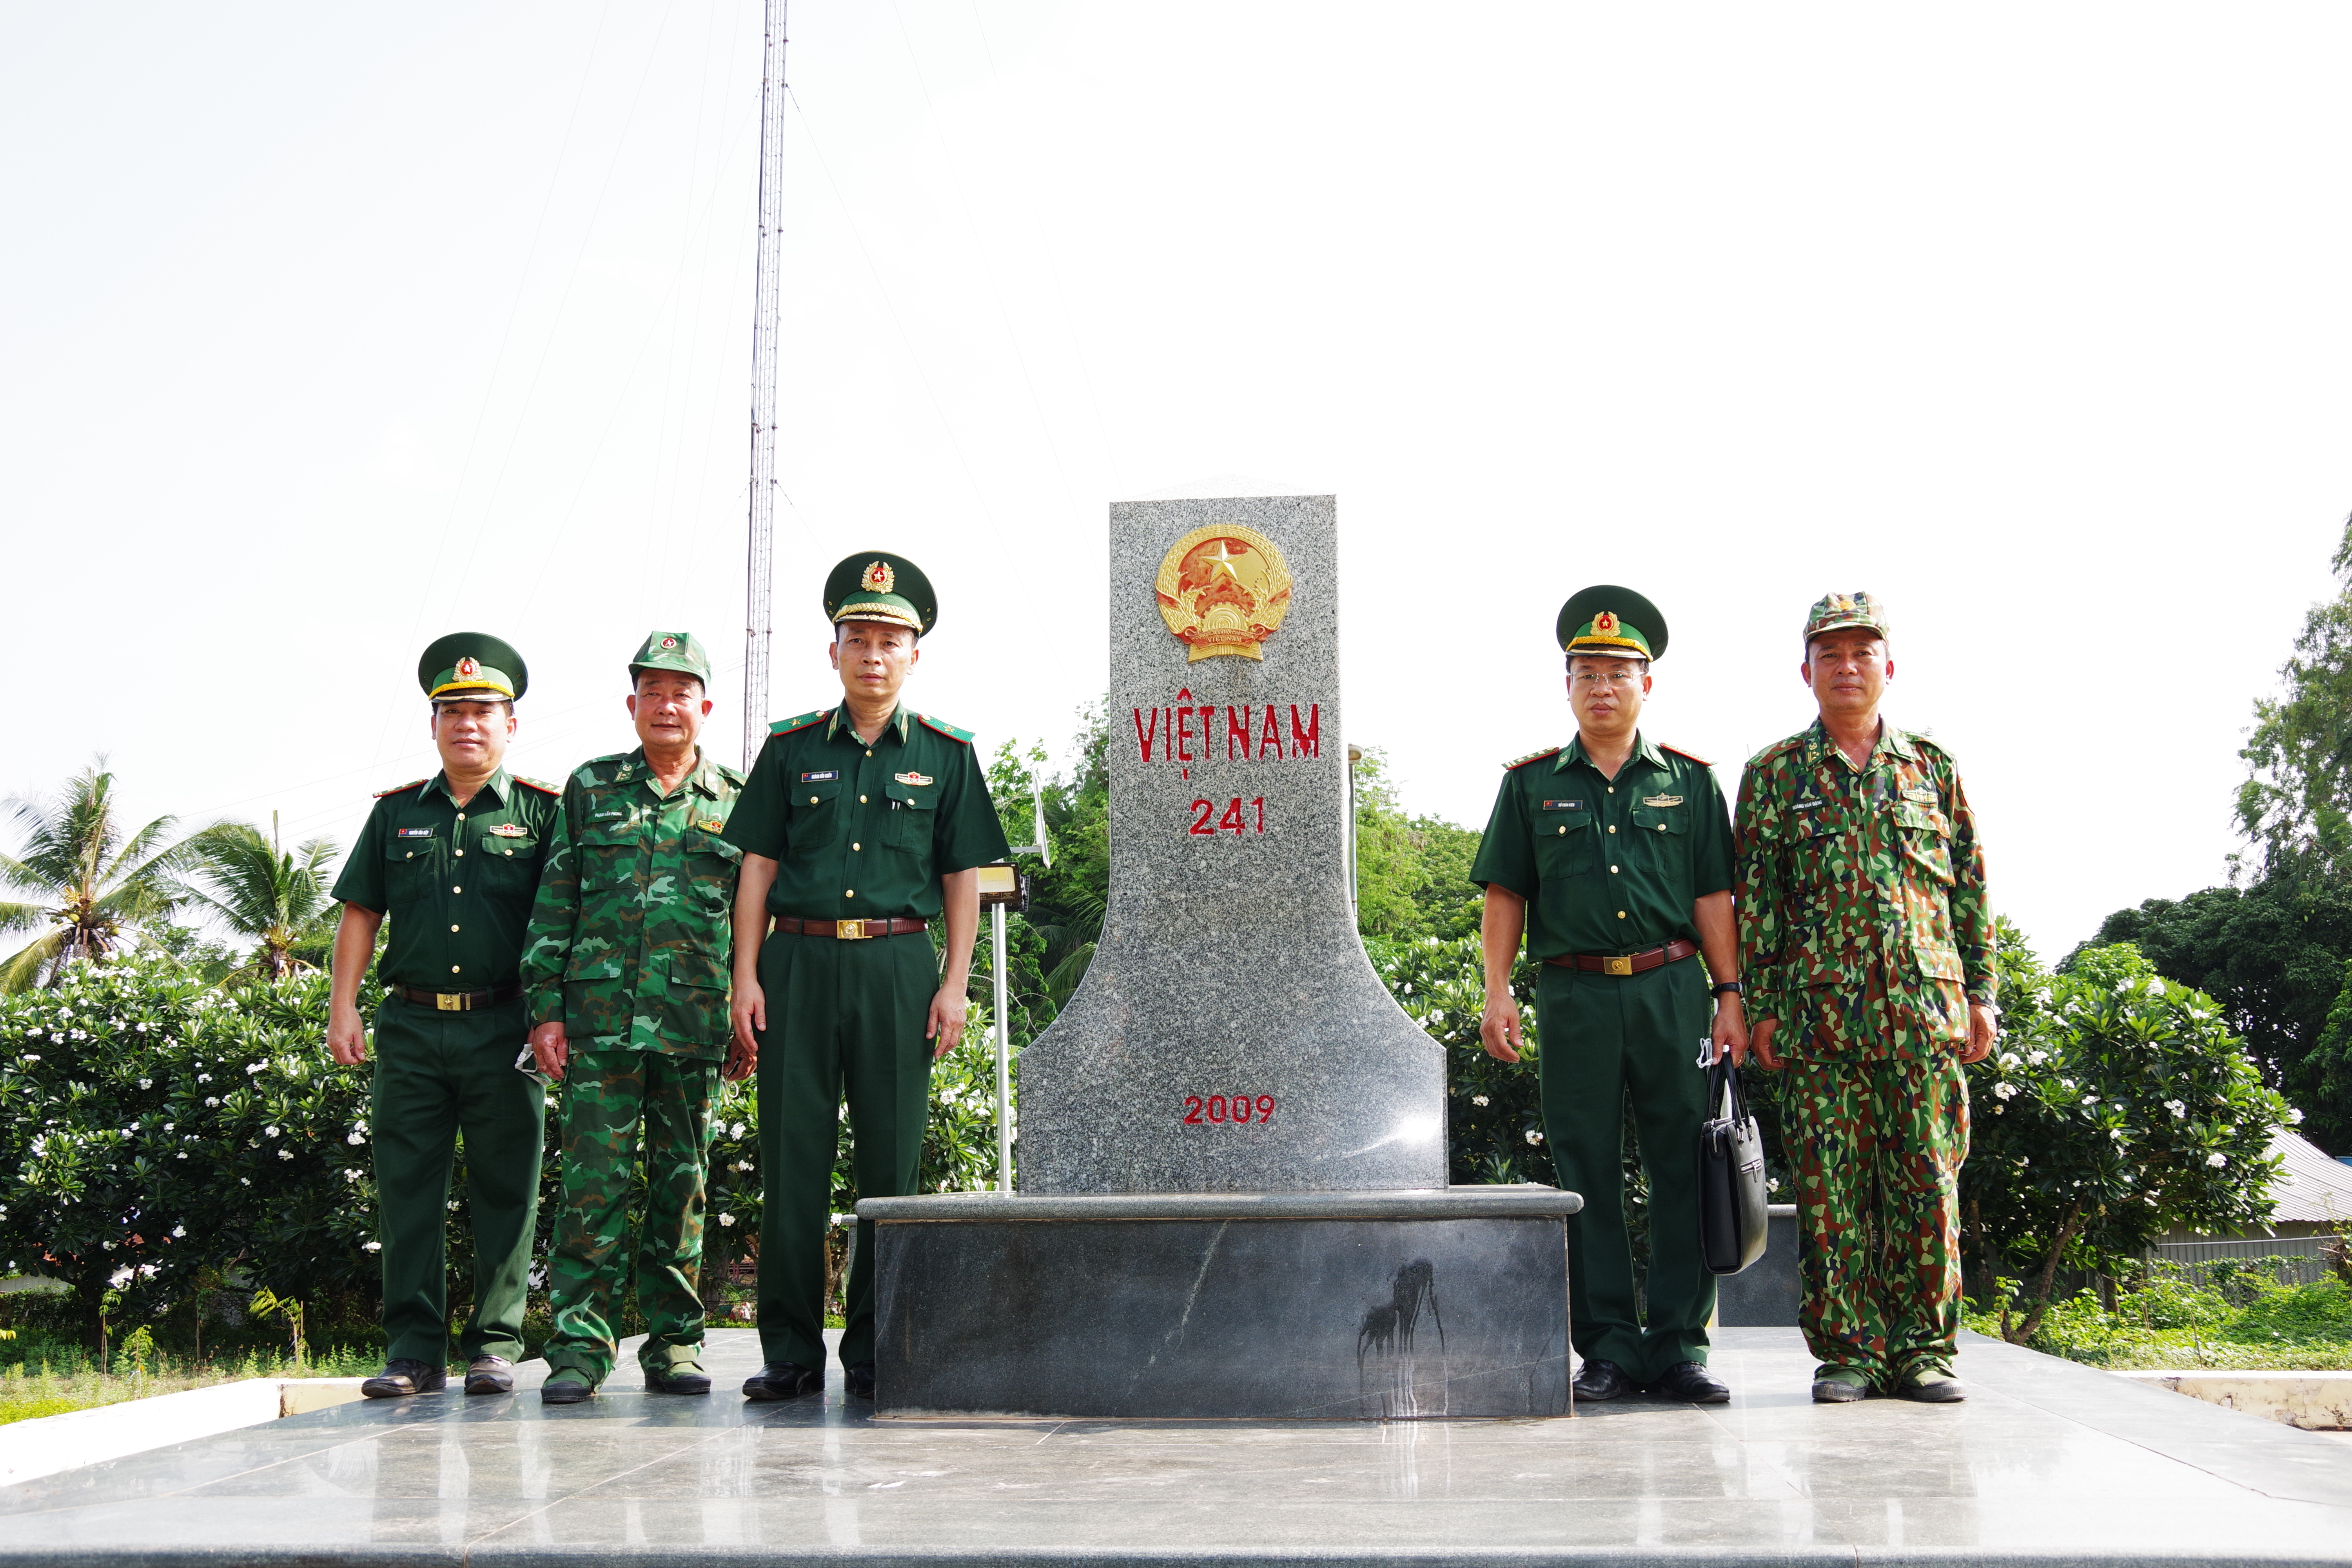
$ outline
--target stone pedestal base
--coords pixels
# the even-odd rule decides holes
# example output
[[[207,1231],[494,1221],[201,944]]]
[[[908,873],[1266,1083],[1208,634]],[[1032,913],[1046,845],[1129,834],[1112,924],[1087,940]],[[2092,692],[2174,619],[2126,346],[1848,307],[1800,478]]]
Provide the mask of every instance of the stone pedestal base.
[[[859,1216],[877,1221],[877,1412],[887,1417],[987,1415],[1054,1417],[1353,1419],[1563,1415],[1570,1412],[1565,1218],[1582,1206],[1578,1194],[1538,1186],[1492,1186],[1401,1192],[1092,1195],[944,1194],[862,1201]]]

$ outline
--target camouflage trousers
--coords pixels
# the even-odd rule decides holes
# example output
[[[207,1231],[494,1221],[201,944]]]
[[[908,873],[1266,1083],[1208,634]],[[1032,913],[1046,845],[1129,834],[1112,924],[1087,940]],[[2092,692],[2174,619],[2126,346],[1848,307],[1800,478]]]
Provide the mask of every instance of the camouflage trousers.
[[[637,1300],[648,1330],[638,1361],[650,1370],[694,1359],[704,1337],[704,1315],[699,1292],[709,1119],[720,1063],[656,1052],[591,1050],[572,1053],[562,1091],[561,1199],[548,1268],[554,1333],[544,1352],[550,1369],[573,1367],[601,1385],[615,1365],[614,1297],[625,1287],[628,1263],[623,1252],[641,1143],[646,1202],[634,1263]]]
[[[1887,1388],[1926,1363],[1948,1365],[1956,1349],[1961,1282],[1957,1185],[1969,1140],[1966,1072],[1953,1054],[1937,1051],[1924,1059],[1790,1063],[1784,1072],[1782,1142],[1794,1169],[1802,1295],[1799,1322],[1811,1353],[1823,1366],[1854,1368]]]

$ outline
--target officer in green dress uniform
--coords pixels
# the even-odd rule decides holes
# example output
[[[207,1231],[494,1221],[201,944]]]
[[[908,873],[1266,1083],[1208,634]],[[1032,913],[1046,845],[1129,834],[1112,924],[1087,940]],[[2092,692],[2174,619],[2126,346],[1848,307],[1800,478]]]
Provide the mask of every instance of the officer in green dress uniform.
[[[519,1355],[541,1163],[543,1104],[541,1086],[514,1066],[528,1030],[518,963],[558,795],[553,787],[506,773],[501,761],[517,725],[512,706],[528,687],[525,662],[507,642],[480,633],[456,633],[435,641],[422,655],[417,675],[432,708],[431,731],[444,766],[438,775],[381,793],[332,891],[343,905],[335,942],[328,1046],[337,1062],[355,1066],[369,1051],[357,999],[381,924],[391,920],[377,978],[386,988],[374,1014],[375,1062],[369,1122],[380,1218],[387,1367],[362,1386],[370,1398],[441,1390],[448,1360],[445,1245],[447,1199],[457,1143],[465,1141],[468,1215],[475,1247],[473,1307],[460,1336],[467,1394],[510,1393],[512,1361]]]
[[[1484,888],[1485,1047],[1501,1061],[1518,1061],[1522,1023],[1508,982],[1522,938],[1541,966],[1537,996],[1544,1129],[1560,1185],[1584,1195],[1584,1210],[1569,1222],[1572,1342],[1583,1360],[1575,1396],[1598,1401],[1643,1390],[1673,1398],[1721,1403],[1729,1390],[1706,1369],[1716,1285],[1700,1255],[1696,1143],[1706,1113],[1704,1055],[1746,1047],[1736,963],[1732,852],[1727,807],[1706,761],[1644,738],[1637,724],[1668,629],[1656,606],[1632,590],[1600,584],[1571,596],[1558,618],[1577,739],[1510,763],[1470,876]],[[1637,1308],[1622,1188],[1622,1136],[1630,1106],[1650,1188],[1646,1324]],[[1719,1002],[1711,1006],[1708,978],[1691,959],[1703,952]]]
[[[738,849],[719,839],[744,777],[703,753],[696,740],[709,711],[709,659],[690,633],[654,631],[631,658],[628,709],[641,745],[582,764],[568,780],[549,844],[521,967],[532,1019],[531,1044],[540,1069],[567,1085],[562,1110],[562,1204],[548,1266],[555,1331],[544,1352],[551,1373],[540,1390],[544,1404],[571,1404],[590,1397],[614,1368],[614,1298],[631,1272],[623,1247],[641,1142],[646,1196],[635,1262],[635,1289],[648,1331],[637,1354],[648,1392],[700,1394],[711,1385],[698,1364],[705,1321],[698,1287],[710,1110],[732,1034],[728,1002]]]
[[[971,733],[903,706],[899,693],[936,619],[936,597],[920,570],[897,555],[867,551],[843,561],[827,578],[824,606],[835,630],[828,653],[844,688],[840,704],[773,723],[724,836],[744,852],[736,900],[733,1023],[739,1047],[756,1057],[764,1199],[759,1264],[759,1319],[765,1364],[742,1385],[749,1399],[784,1399],[822,1388],[824,1247],[844,1091],[861,1196],[899,1195],[914,1191],[927,1119],[930,1065],[961,1038],[978,911],[978,868],[1009,853]],[[873,1394],[873,1226],[861,1221],[845,1293],[845,1328],[839,1352],[850,1393]],[[940,959],[925,935],[934,921],[944,924]]]

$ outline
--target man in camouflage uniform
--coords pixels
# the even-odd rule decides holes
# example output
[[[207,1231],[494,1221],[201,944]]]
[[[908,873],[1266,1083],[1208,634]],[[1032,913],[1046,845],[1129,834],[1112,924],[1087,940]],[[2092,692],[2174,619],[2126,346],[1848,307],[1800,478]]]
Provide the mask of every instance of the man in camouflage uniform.
[[[639,1302],[648,1331],[638,1355],[648,1392],[700,1394],[711,1386],[698,1364],[705,1324],[698,1289],[710,1106],[730,1043],[730,916],[740,852],[720,838],[744,781],[740,773],[703,755],[696,739],[710,710],[708,657],[690,634],[654,632],[632,658],[629,709],[641,746],[582,764],[566,784],[539,887],[521,967],[533,1026],[530,1041],[542,1072],[567,1084],[562,1121],[562,1203],[549,1267],[555,1333],[544,1351],[551,1373],[541,1390],[543,1403],[572,1404],[591,1396],[615,1365],[614,1298],[627,1278],[622,1249],[641,1130],[646,1195],[634,1268]]]
[[[390,921],[375,979],[387,989],[374,1009],[371,1130],[381,1238],[387,1366],[362,1385],[368,1398],[402,1397],[445,1388],[448,1358],[446,1249],[448,1194],[459,1136],[465,1146],[467,1216],[475,1249],[473,1306],[458,1339],[469,1395],[511,1393],[513,1360],[520,1355],[543,1137],[542,1088],[513,1066],[526,1020],[517,967],[558,792],[502,767],[529,674],[520,653],[500,638],[461,632],[435,640],[422,655],[416,676],[429,701],[440,773],[382,792],[332,889],[343,906],[335,941],[328,1044],[336,1062],[357,1066],[371,1043],[357,1004],[380,926]]]
[[[1966,1398],[1953,1373],[1961,1277],[1956,1185],[1969,1138],[1965,1065],[1989,1055],[1997,1031],[1992,927],[1976,827],[1952,758],[1934,742],[1884,723],[1877,710],[1893,670],[1883,609],[1861,593],[1830,595],[1812,606],[1805,625],[1803,674],[1820,710],[1813,726],[1756,754],[1743,774],[1737,817],[1738,901],[1753,1047],[1767,1068],[1785,1068],[1783,1145],[1793,1163],[1801,1236],[1801,1329],[1818,1363],[1813,1399],[1836,1404],[1883,1392],[1933,1404]]]

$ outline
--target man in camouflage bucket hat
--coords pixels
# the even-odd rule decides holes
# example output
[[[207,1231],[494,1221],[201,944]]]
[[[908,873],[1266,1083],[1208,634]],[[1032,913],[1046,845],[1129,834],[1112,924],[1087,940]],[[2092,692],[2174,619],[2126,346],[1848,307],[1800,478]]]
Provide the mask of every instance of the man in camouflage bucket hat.
[[[1745,768],[1737,814],[1738,915],[1753,1049],[1767,1068],[1786,1069],[1784,1144],[1794,1164],[1802,1289],[1800,1324],[1819,1366],[1811,1394],[1818,1403],[1843,1403],[1884,1392],[1927,1403],[1958,1403],[1966,1392],[1953,1373],[1961,1282],[1956,1184],[1969,1137],[1965,1066],[1989,1055],[1998,1029],[1992,927],[1976,827],[1952,758],[1937,743],[1884,722],[1878,706],[1893,670],[1884,610],[1865,593],[1827,595],[1807,616],[1802,673],[1820,711],[1810,728],[1758,753]]]
[[[563,1405],[589,1398],[613,1371],[617,1352],[614,1297],[626,1278],[627,1204],[642,1137],[646,1196],[634,1272],[647,1333],[638,1355],[648,1392],[700,1394],[711,1386],[698,1363],[705,1325],[698,1288],[710,1107],[730,1039],[731,915],[740,852],[720,838],[744,780],[739,773],[701,754],[696,739],[713,705],[706,694],[710,663],[690,634],[652,632],[629,663],[633,689],[627,703],[640,747],[583,763],[567,782],[539,887],[521,967],[532,1020],[531,1047],[542,1072],[566,1083],[562,1122],[562,1202],[548,1269],[554,1323],[541,1401]],[[748,1072],[748,1063],[729,1063],[730,1077]]]

